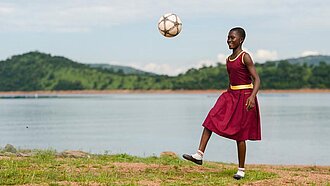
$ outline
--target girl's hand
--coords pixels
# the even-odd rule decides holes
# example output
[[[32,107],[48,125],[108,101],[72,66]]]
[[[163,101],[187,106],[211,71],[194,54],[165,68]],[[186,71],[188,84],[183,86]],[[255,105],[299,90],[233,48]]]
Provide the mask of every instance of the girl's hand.
[[[254,107],[255,107],[255,96],[250,95],[252,96],[248,97],[248,98],[245,105],[247,110],[248,110],[248,111]]]

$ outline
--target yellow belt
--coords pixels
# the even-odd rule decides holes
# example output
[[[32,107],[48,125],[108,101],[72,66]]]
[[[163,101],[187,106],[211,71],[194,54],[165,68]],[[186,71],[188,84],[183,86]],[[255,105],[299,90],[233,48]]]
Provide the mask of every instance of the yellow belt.
[[[249,89],[253,89],[253,84],[251,83],[252,84],[238,85],[234,85],[236,86],[230,85],[230,87],[232,90]]]

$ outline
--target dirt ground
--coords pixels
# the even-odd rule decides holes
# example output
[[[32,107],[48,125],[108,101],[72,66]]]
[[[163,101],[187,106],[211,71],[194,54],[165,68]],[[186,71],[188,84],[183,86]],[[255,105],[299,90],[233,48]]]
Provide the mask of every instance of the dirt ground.
[[[266,185],[270,186],[287,185],[330,185],[330,166],[299,166],[277,165],[251,165],[247,167],[254,169],[258,169],[267,172],[272,172],[278,175],[278,178],[271,179],[259,181],[251,183],[245,185]]]

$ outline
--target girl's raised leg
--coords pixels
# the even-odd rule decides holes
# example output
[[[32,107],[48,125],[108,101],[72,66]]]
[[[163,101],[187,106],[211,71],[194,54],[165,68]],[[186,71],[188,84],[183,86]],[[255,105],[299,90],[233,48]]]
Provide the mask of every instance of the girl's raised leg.
[[[204,153],[205,150],[208,142],[211,136],[212,133],[213,132],[208,129],[204,127],[200,141],[199,147],[196,153],[191,155],[187,154],[185,154],[184,153],[183,158],[193,162],[197,164],[202,165],[202,160]]]
[[[211,136],[212,133],[213,132],[208,129],[204,127],[204,129],[201,137],[199,146],[198,150],[202,151],[204,153],[205,150],[208,142]]]

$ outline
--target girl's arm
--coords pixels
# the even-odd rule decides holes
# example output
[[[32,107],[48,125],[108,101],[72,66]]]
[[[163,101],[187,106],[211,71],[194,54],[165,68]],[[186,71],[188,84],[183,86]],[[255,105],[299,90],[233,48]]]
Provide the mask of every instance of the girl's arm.
[[[246,53],[243,58],[244,62],[244,63],[247,67],[253,79],[253,90],[251,96],[247,99],[246,106],[248,110],[249,110],[255,106],[255,98],[259,89],[260,85],[260,79],[255,67],[252,59],[248,53]]]

